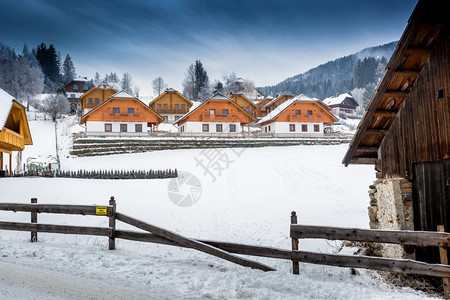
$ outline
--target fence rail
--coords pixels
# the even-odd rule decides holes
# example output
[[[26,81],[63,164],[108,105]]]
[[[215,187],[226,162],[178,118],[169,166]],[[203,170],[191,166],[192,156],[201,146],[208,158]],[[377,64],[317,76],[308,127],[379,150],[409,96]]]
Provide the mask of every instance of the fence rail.
[[[66,205],[44,204],[29,204],[7,203],[0,203],[0,210],[6,211],[21,212],[51,213],[58,214],[76,214],[83,215],[112,216],[112,206],[98,206],[76,205]]]

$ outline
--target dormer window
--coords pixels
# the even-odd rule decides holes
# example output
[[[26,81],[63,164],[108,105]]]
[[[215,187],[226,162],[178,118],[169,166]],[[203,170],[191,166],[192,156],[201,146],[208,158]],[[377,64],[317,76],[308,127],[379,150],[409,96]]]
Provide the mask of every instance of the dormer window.
[[[73,87],[73,89],[76,89],[74,90],[78,89],[78,85],[76,84],[74,84]]]

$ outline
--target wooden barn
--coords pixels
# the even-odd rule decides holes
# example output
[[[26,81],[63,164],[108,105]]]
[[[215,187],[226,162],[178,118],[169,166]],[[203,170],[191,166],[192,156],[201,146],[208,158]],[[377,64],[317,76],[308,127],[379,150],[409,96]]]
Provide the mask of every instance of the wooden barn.
[[[115,94],[96,106],[81,118],[81,124],[86,124],[86,134],[98,136],[143,136],[147,135],[149,131],[157,132],[157,125],[163,121],[163,117],[161,116],[137,98],[124,91],[122,91]]]
[[[180,134],[183,135],[221,136],[226,135],[237,135],[245,133],[245,125],[247,125],[247,129],[249,133],[249,123],[254,122],[255,118],[232,100],[224,95],[217,93],[206,101],[175,122],[174,124],[178,125]]]
[[[162,94],[150,102],[149,106],[155,111],[164,117],[164,122],[168,123],[172,123],[178,120],[184,115],[189,112],[190,108],[192,107],[193,103],[177,91],[171,88],[165,90]]]
[[[448,4],[446,0],[420,0],[413,11],[406,28],[387,66],[386,71],[352,141],[343,161],[346,166],[350,164],[374,164],[378,180],[371,186],[371,204],[369,211],[371,228],[436,231],[438,225],[445,225],[445,231],[450,232],[450,32],[448,12],[444,9]],[[437,249],[429,249],[415,248],[416,259],[432,262],[439,262],[439,255]],[[393,250],[400,256],[406,256],[414,253],[405,249]]]
[[[24,106],[17,101],[10,95],[0,88],[0,177],[3,177],[7,175],[12,176],[12,154],[14,151],[21,152],[25,149],[25,145],[32,145],[32,140],[28,122]],[[9,173],[8,175],[4,169],[4,164],[5,154],[9,154]],[[22,164],[20,160],[21,156],[19,153],[19,163],[18,161],[19,169]]]
[[[90,89],[86,92],[80,97],[82,114],[85,114],[91,110],[96,106],[118,92],[117,90],[111,87],[102,85],[103,86],[94,87]]]

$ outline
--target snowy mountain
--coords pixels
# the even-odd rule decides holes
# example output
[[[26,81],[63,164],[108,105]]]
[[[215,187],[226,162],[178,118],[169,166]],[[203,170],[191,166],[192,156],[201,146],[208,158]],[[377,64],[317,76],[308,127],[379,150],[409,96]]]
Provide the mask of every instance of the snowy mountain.
[[[392,42],[387,44],[379,46],[367,48],[354,54],[333,60],[321,65],[306,72],[289,78],[273,86],[267,86],[258,88],[263,94],[274,96],[283,92],[289,92],[295,95],[303,93],[321,99],[347,92],[355,88],[364,88],[365,85],[358,84],[358,78],[365,78],[369,77],[369,81],[376,82],[378,79],[377,68],[383,68],[387,61],[391,56],[398,42]]]

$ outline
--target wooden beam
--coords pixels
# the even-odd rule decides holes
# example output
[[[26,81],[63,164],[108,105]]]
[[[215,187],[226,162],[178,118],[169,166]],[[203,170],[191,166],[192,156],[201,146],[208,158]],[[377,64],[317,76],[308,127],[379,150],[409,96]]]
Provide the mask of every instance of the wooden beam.
[[[183,236],[173,232],[130,217],[121,213],[116,213],[116,219],[123,222],[141,229],[152,233],[165,238],[186,247],[192,248],[199,251],[207,253],[243,266],[261,270],[266,271],[274,271],[275,269],[255,261],[250,260],[239,257],[223,250],[197,241]]]
[[[378,151],[378,147],[370,147],[360,146],[358,147],[357,147],[356,151],[366,153],[371,153],[376,152]]]
[[[386,90],[383,95],[386,97],[405,98],[409,95],[408,94],[407,92],[398,91]]]
[[[411,260],[399,259],[392,259],[375,257],[361,256],[353,256],[330,254],[317,253],[301,251],[294,251],[292,254],[292,260],[296,260],[300,262],[326,265],[344,267],[362,268],[393,272],[397,272],[407,274],[414,274],[441,277],[450,277],[450,266],[437,264],[435,265]]]
[[[13,152],[10,150],[8,150],[0,147],[0,152],[7,153],[7,154],[11,154]]]
[[[428,56],[430,55],[432,50],[431,49],[423,48],[408,48],[410,49],[406,49],[404,53],[406,54],[415,55]]]
[[[378,110],[374,112],[373,116],[376,117],[384,117],[395,118],[397,114],[397,112],[393,111],[388,111]]]
[[[297,225],[290,225],[290,233],[291,237],[302,238],[319,238],[333,240],[340,240],[359,241],[385,243],[389,243],[424,247],[428,246],[443,247],[450,247],[450,233],[443,232],[421,231],[393,230],[378,230],[370,229],[348,228],[321,226]]]
[[[47,213],[68,214],[92,215],[105,216],[112,216],[112,206],[95,206],[73,205],[64,205],[42,204],[30,204],[8,203],[0,203],[0,210],[7,211],[11,211],[18,212],[16,211],[27,212]],[[102,208],[106,208],[106,214],[105,212]],[[98,207],[101,210],[97,210]]]
[[[350,161],[350,163],[355,164],[375,164],[378,159],[377,157],[358,157],[356,158],[352,158]]]
[[[52,233],[71,234],[90,235],[105,236],[109,236],[113,233],[111,228],[76,226],[61,225],[45,224],[27,223],[9,222],[0,222],[0,229],[3,230],[26,231],[43,232]]]
[[[420,73],[419,71],[405,70],[394,71],[394,76],[411,77],[418,77]]]
[[[375,135],[385,135],[388,131],[389,130],[383,129],[378,129],[370,128],[365,131],[365,133]]]

